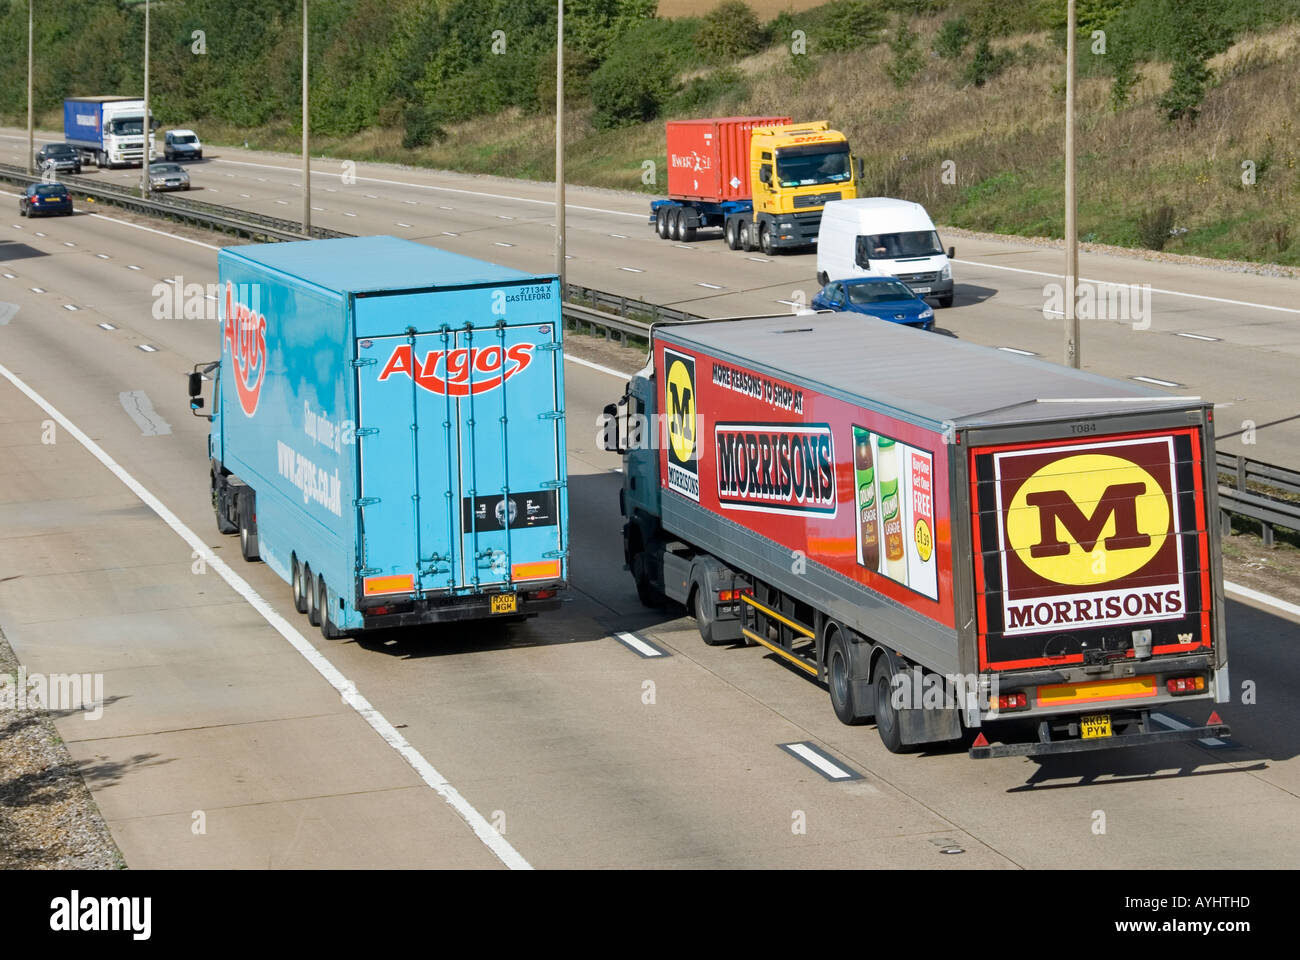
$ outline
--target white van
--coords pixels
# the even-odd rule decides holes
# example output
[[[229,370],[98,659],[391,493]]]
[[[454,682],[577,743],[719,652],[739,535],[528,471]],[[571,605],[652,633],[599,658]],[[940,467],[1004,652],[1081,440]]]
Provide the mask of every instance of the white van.
[[[874,197],[834,201],[824,205],[817,246],[817,280],[823,286],[830,282],[859,276],[893,276],[903,281],[919,296],[936,299],[940,307],[950,307],[953,301],[953,284],[950,260],[955,254],[955,248],[943,249],[936,229],[926,210],[920,204],[893,198]]]

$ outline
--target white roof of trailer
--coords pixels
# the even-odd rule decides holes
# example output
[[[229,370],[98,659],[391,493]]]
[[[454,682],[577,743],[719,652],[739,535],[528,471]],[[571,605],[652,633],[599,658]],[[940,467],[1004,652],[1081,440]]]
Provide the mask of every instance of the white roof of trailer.
[[[1171,395],[1140,384],[1099,375],[858,314],[820,313],[658,325],[656,337],[690,346],[743,365],[765,367],[773,375],[874,406],[892,408],[904,419],[977,426],[1202,406],[1200,398]],[[708,372],[696,374],[708,380]]]

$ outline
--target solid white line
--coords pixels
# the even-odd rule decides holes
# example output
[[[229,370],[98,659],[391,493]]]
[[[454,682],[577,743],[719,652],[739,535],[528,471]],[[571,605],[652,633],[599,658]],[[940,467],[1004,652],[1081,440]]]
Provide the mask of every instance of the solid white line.
[[[629,380],[632,375],[580,358],[565,353],[564,360],[599,371],[618,378],[625,381]]]
[[[108,216],[92,212],[91,216],[100,219],[174,239],[214,250],[219,249],[217,246],[165,231],[149,227]],[[139,270],[140,266],[128,265],[128,269]]]
[[[1300,309],[1194,294],[1173,290],[1150,287],[1150,292],[1220,303],[1289,313],[1300,314]],[[1027,274],[1063,280],[1065,275],[976,261],[953,260],[954,263]],[[1080,276],[1078,283],[1089,283],[1132,288],[1147,289],[1147,285],[1088,279]]]
[[[424,184],[366,176],[356,176],[357,181],[362,181],[431,190],[517,202],[537,204],[555,207],[554,201],[542,200]],[[646,215],[566,203],[565,209],[588,211],[642,219]],[[296,173],[296,168],[285,167],[248,161],[237,161],[224,158],[213,162],[260,167]],[[315,176],[334,176],[322,171],[311,171]]]
[[[810,749],[806,745],[799,743],[786,744],[788,750],[795,753],[822,771],[828,776],[834,779],[845,779],[852,776],[849,772],[837,766],[816,752]]]
[[[1300,617],[1300,605],[1295,604],[1245,586],[1226,581],[1224,585],[1225,591],[1253,601],[1273,607],[1292,616]]]
[[[630,633],[620,631],[614,634],[626,644],[632,647],[646,657],[658,657],[663,656],[662,652],[648,645]]]
[[[1189,725],[1181,722],[1161,712],[1151,712],[1151,718],[1164,725],[1174,730],[1188,730],[1193,728]],[[1222,746],[1226,744],[1223,740],[1216,738],[1201,738],[1196,742],[1209,746]]]
[[[1,363],[0,374],[42,409],[99,461],[181,538],[286,640],[291,644],[342,697],[465,821],[482,842],[507,866],[513,869],[531,869],[530,864],[491,825],[356,689],[355,684],[344,675],[200,538],[156,497],[59,411]]]

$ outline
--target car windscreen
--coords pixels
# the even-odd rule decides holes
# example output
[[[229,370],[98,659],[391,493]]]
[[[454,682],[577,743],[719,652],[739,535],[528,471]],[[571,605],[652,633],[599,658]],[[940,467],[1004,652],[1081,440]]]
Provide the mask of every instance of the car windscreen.
[[[181,172],[182,168],[176,164],[152,164],[150,167],[150,173],[153,174],[163,175]]]
[[[859,238],[859,255],[872,259],[893,259],[922,257],[938,255],[943,253],[937,231],[929,230],[870,235]]]
[[[782,187],[793,187],[829,183],[847,182],[851,177],[849,154],[845,143],[829,145],[811,145],[782,148],[777,151],[776,158],[777,179]]]
[[[861,305],[878,303],[882,302],[914,299],[915,295],[907,286],[900,281],[887,281],[845,285],[849,301],[852,305]]]
[[[55,184],[41,184],[35,186],[35,193],[40,196],[45,197],[65,197],[67,194],[66,188],[61,185]]]
[[[75,150],[70,145],[63,144],[48,145],[45,149],[46,156],[71,156],[75,154]]]
[[[172,142],[175,144],[192,144],[197,142],[197,137],[193,135],[177,135],[172,137]]]

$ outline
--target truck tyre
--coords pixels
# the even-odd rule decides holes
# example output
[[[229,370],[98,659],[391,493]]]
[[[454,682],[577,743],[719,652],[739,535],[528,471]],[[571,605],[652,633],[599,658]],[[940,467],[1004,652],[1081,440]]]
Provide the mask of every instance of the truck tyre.
[[[650,582],[647,566],[645,552],[639,549],[631,556],[630,565],[634,579],[639,600],[645,606],[655,609],[661,608],[665,605],[666,597]]]
[[[763,254],[770,257],[775,256],[776,252],[772,236],[771,226],[768,224],[762,224],[760,228],[759,237],[759,245]]]
[[[875,680],[875,697],[876,701],[875,716],[877,729],[883,744],[889,752],[897,754],[906,752],[902,744],[900,719],[892,701],[891,670],[885,662],[880,662]]]
[[[709,605],[706,598],[706,591],[702,585],[697,585],[691,596],[691,609],[702,639],[706,645],[715,646],[727,644],[731,641],[717,639],[715,635],[715,620],[708,612]]]
[[[754,233],[754,224],[745,220],[740,227],[742,249],[746,252],[754,252],[756,248]]]
[[[97,168],[102,170],[105,166],[103,151],[95,151],[95,161]]]
[[[733,218],[728,218],[724,228],[724,234],[728,248],[732,250],[738,250],[741,245],[737,229],[737,221]]]
[[[309,605],[304,585],[303,568],[295,554],[291,556],[292,580],[291,584],[295,609],[299,613],[306,613]]]
[[[306,612],[309,623],[313,626],[321,626],[320,609],[318,605],[318,597],[312,572],[309,564],[304,564],[302,574],[303,581],[306,592],[307,607]]]
[[[866,721],[868,717],[856,701],[852,679],[852,662],[849,655],[849,650],[842,631],[836,630],[832,635],[826,649],[827,680],[832,706],[837,718],[846,725],[857,725]]]
[[[685,211],[677,207],[673,212],[671,223],[671,234],[673,239],[679,242],[685,241]]]
[[[671,222],[670,217],[671,207],[660,207],[656,214],[656,224],[655,228],[658,235],[661,239],[668,239],[670,235]]]
[[[948,308],[952,306],[954,301],[954,294],[948,294],[938,298],[938,302],[941,308]]]
[[[319,624],[322,637],[327,640],[343,639],[346,635],[333,624],[332,617],[332,609],[329,599],[325,580],[321,575],[317,580],[317,591],[318,597],[317,604],[319,612]]]
[[[225,495],[216,475],[214,467],[211,473],[211,499],[217,527],[219,533],[228,535],[238,532],[238,526],[230,520],[225,509]]]
[[[251,562],[259,559],[259,554],[257,530],[255,515],[255,494],[251,488],[244,487],[240,489],[237,509],[241,554],[245,560]]]

